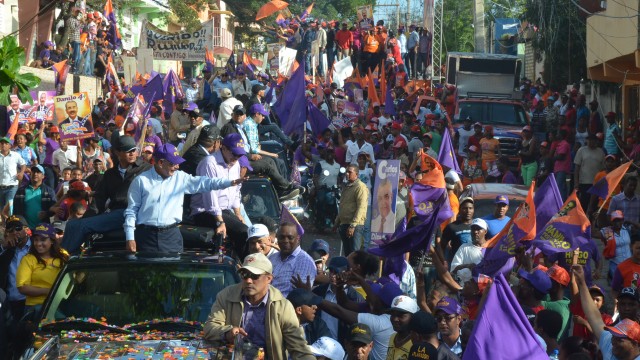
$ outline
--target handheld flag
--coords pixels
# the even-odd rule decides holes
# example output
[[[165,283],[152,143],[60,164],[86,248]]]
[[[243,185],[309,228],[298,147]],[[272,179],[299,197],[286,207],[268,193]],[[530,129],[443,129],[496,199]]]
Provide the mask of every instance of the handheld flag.
[[[451,138],[449,129],[445,129],[443,136],[442,142],[439,151],[438,158],[438,162],[442,165],[454,170],[458,174],[462,175],[462,172],[457,161],[456,157],[455,152]]]
[[[379,79],[380,97],[384,96],[386,101],[386,89],[387,91],[386,82],[386,70],[383,62],[381,65],[380,77]],[[383,105],[384,101],[380,103]]]
[[[286,222],[295,224],[299,235],[301,238],[304,234],[304,230],[302,226],[285,205],[282,205],[281,216],[281,224],[285,223]]]
[[[419,181],[419,183],[424,185],[428,185],[432,187],[445,189],[446,185],[444,178],[444,173],[442,167],[439,162],[425,153],[421,151],[417,156],[421,157],[422,166],[429,166],[432,168],[430,170],[422,168],[422,170],[427,172],[422,173],[422,177]]]
[[[161,78],[158,74],[149,79],[144,86],[133,86],[129,91],[129,97],[132,98],[138,95],[142,95],[147,102],[151,102],[155,101],[162,100],[164,92],[163,89],[163,83]]]
[[[173,108],[175,101],[180,98],[184,98],[184,92],[180,81],[176,73],[171,68],[169,72],[165,77],[162,83],[162,89],[164,110],[167,113],[172,113],[174,109]]]
[[[307,106],[307,111],[308,121],[311,127],[312,133],[318,137],[324,130],[328,128],[331,122],[314,104],[308,101]]]
[[[562,206],[563,202],[553,173],[550,173],[544,183],[539,187],[535,193],[534,198],[536,213],[536,234],[538,234],[555,214],[559,211]]]
[[[289,179],[291,183],[296,185],[300,185],[301,181],[301,175],[299,170],[298,169],[298,165],[297,161],[294,160],[292,164],[292,168],[290,176],[290,179]]]
[[[16,134],[17,134],[19,123],[19,115],[16,115],[12,122],[11,123],[5,137],[9,138],[12,142],[12,145]],[[39,126],[45,126],[44,122]]]
[[[592,186],[588,191],[588,193],[596,195],[603,199],[606,199],[611,196],[614,190],[618,185],[628,170],[632,162],[630,161],[626,163],[621,165],[609,173]]]
[[[310,5],[304,10],[303,11],[300,16],[300,20],[303,21],[310,15],[313,9],[315,3],[313,3]]]
[[[54,81],[56,91],[56,95],[60,95],[64,94],[66,80],[71,67],[67,63],[68,60],[63,60],[63,61],[56,63],[52,66],[53,71],[55,72],[55,76]]]
[[[205,68],[211,72],[213,71],[215,64],[215,60],[213,52],[213,50],[209,50],[206,46],[205,48]]]
[[[234,52],[232,50],[232,52],[229,57],[227,63],[225,67],[226,71],[229,75],[231,75],[235,74],[236,65]]]
[[[256,68],[253,60],[250,56],[246,51],[244,51],[242,57],[242,61],[246,74],[249,79],[254,80],[255,78],[255,74]]]
[[[110,26],[107,35],[107,39],[109,43],[114,45],[116,49],[122,47],[121,36],[118,30],[116,18],[115,13],[113,7],[112,0],[107,0],[105,4],[104,11],[105,16],[108,20]]]
[[[369,71],[367,91],[369,100],[370,100],[370,104],[376,103],[377,101],[378,105],[380,102],[373,79],[374,78],[372,74],[370,69]]]
[[[483,306],[480,310],[462,359],[467,360],[501,360],[514,359],[547,360],[549,357],[539,343],[532,327],[511,289],[507,280],[501,274],[495,278],[494,283],[489,290]]]
[[[560,210],[544,227],[536,236],[532,243],[546,255],[551,255],[556,253],[560,253],[572,251],[581,246],[589,241],[591,232],[589,219],[584,212],[575,191],[569,197]]]
[[[385,112],[390,115],[394,116],[397,114],[396,111],[394,104],[394,100],[391,92],[391,88],[386,89],[385,100]]]
[[[489,275],[495,275],[503,270],[511,270],[511,267],[506,266],[510,259],[514,257],[518,243],[535,239],[536,229],[536,209],[534,199],[535,182],[532,182],[529,191],[525,200],[518,208],[514,216],[500,232],[494,237],[486,242],[483,247],[487,248],[484,257],[477,267],[478,272]]]
[[[307,118],[306,114],[307,102],[305,96],[305,80],[304,65],[298,67],[286,84],[282,92],[282,96],[278,100],[272,108],[280,120],[283,131],[288,135],[295,133],[299,133],[303,132],[303,128]]]
[[[125,135],[126,131],[127,125],[132,124],[135,126],[135,132],[138,137],[134,139],[137,141],[141,135],[138,130],[139,126],[139,123],[144,120],[144,112],[146,108],[146,104],[143,96],[139,95],[135,97],[134,102],[128,112],[125,121],[123,122],[119,131],[121,136]]]

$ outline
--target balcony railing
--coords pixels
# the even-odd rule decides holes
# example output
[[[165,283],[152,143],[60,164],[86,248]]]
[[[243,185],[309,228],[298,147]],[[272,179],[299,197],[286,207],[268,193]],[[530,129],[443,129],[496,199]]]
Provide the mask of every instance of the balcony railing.
[[[215,27],[213,34],[213,38],[214,52],[226,53],[230,53],[233,49],[233,38],[232,34],[228,30],[223,28]]]

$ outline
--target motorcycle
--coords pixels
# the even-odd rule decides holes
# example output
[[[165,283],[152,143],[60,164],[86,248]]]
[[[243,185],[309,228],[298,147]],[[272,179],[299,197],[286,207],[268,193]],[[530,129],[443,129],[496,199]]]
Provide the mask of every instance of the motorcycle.
[[[339,207],[341,195],[343,188],[344,176],[346,169],[341,166],[336,185],[327,187],[327,186],[320,187],[316,192],[316,196],[314,223],[316,228],[321,231],[327,228],[332,228],[339,211]],[[324,170],[323,175],[328,177],[330,174],[328,170]]]

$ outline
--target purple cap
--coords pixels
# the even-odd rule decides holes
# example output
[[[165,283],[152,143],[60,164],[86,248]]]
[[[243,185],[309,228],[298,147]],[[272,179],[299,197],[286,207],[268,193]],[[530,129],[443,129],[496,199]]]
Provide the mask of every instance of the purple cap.
[[[454,299],[450,297],[446,296],[441,298],[436,305],[435,309],[436,313],[439,309],[440,310],[448,314],[453,315],[453,314],[458,315],[462,314],[462,308],[458,302]]]
[[[398,284],[394,282],[389,282],[380,287],[372,288],[373,292],[380,298],[382,302],[386,308],[390,308],[394,298],[400,295],[404,295]]]
[[[245,156],[241,156],[238,161],[240,166],[246,168],[249,172],[253,171],[253,169],[250,165],[250,163],[247,157]]]
[[[495,204],[502,204],[509,205],[509,200],[507,196],[505,195],[498,195],[495,200]]]
[[[520,277],[530,282],[534,288],[542,293],[546,294],[551,288],[552,284],[549,275],[545,272],[539,269],[537,269],[530,273],[524,270],[525,269],[520,269],[518,273]]]
[[[193,102],[189,102],[191,103],[188,103],[187,107],[183,108],[184,111],[192,111],[199,110],[198,105]]]
[[[44,44],[46,47],[53,46],[54,46],[54,43],[51,41],[45,41]]]
[[[178,151],[174,145],[167,143],[156,149],[154,153],[154,158],[159,160],[163,159],[169,162],[174,165],[177,165],[182,163],[186,160],[180,156]]]
[[[35,228],[33,232],[34,237],[36,235],[42,236],[48,238],[54,237],[55,235],[55,231],[52,225],[45,223],[39,223]]]
[[[247,155],[244,147],[245,143],[240,134],[236,133],[231,133],[224,137],[222,144],[223,145],[230,149],[233,154],[237,156]]]
[[[269,115],[262,104],[255,104],[251,106],[249,113],[252,114],[257,114],[255,113],[262,114],[263,116],[267,116]]]

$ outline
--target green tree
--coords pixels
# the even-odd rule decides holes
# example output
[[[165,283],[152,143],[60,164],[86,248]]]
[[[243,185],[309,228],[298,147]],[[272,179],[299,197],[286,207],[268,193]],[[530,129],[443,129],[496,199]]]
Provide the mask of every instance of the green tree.
[[[24,65],[25,59],[25,49],[19,46],[14,36],[7,36],[0,40],[0,105],[9,105],[11,101],[9,95],[17,93],[19,99],[24,103],[34,103],[29,91],[36,87],[40,84],[40,78],[31,73],[20,74],[20,67]]]
[[[443,21],[442,25],[443,43],[442,56],[445,61],[446,53],[455,51],[464,52],[472,52],[474,49],[474,30],[472,26],[473,22],[473,2],[468,0],[444,0],[443,9]]]
[[[544,69],[543,78],[552,88],[559,89],[586,77],[586,24],[579,16],[577,8],[568,0],[527,0],[524,18],[538,29],[532,41],[532,45],[536,51],[539,61],[544,53]]]

